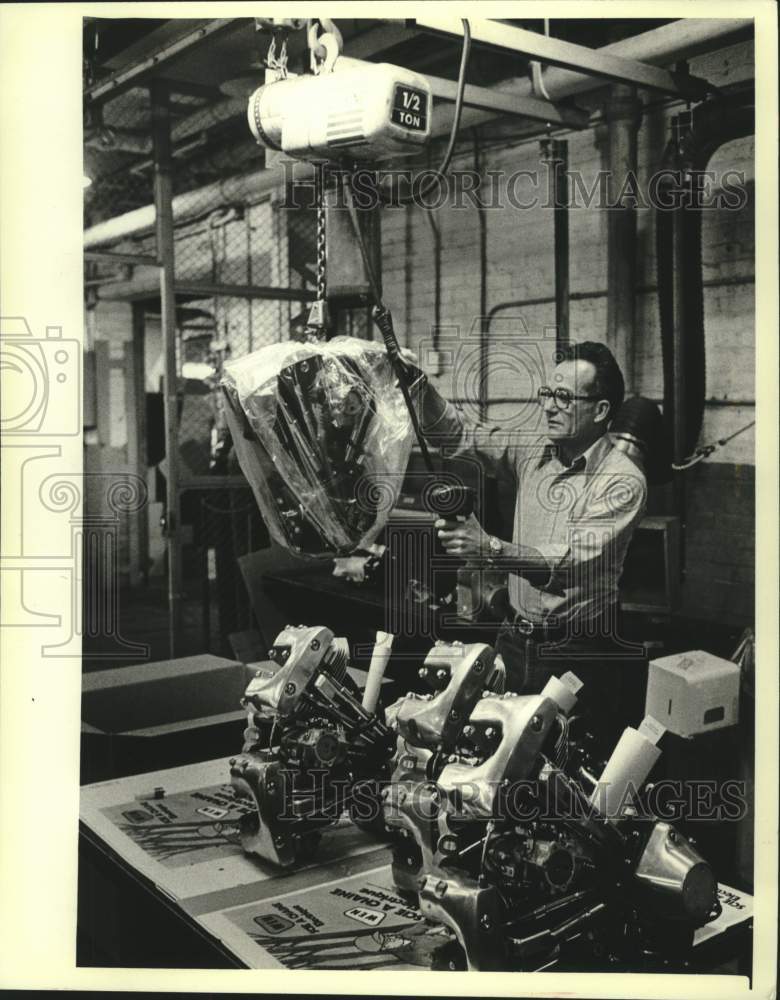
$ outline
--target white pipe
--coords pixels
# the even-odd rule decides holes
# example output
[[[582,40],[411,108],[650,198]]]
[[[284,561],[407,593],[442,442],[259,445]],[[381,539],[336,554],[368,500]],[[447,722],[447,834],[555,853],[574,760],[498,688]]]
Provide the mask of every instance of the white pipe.
[[[315,169],[309,163],[286,161],[262,170],[241,174],[215,182],[202,188],[175,196],[172,203],[174,218],[177,224],[205,214],[219,207],[232,203],[251,204],[260,200],[294,177],[296,182],[304,182],[313,178]],[[155,205],[148,205],[97,224],[84,232],[84,249],[89,249],[148,231],[155,226]]]
[[[540,696],[551,698],[565,715],[568,715],[576,703],[578,694],[583,685],[577,676],[568,670],[561,678],[554,676],[550,677],[542,691]]]
[[[651,716],[646,716],[638,729],[627,727],[622,734],[593,791],[590,801],[605,818],[616,821],[623,817],[632,803],[631,799],[641,788],[653,767],[661,755],[661,751],[656,744],[666,730]]]
[[[639,35],[610,44],[597,51],[656,64],[671,63],[705,50],[752,25],[751,19],[692,19],[683,19]],[[231,202],[250,204],[278,189],[288,178],[281,163],[269,168],[216,182],[201,189],[176,196],[173,200],[174,221],[180,223]],[[154,227],[155,218],[154,205],[149,205],[102,222],[85,231],[84,246],[89,249],[146,232]],[[606,82],[601,78],[568,70],[554,68],[544,73],[544,86],[552,99],[557,100],[603,86]],[[521,97],[532,96],[532,83],[524,77],[498,84],[494,89]],[[467,128],[495,118],[496,114],[477,109],[463,108],[461,128]],[[435,136],[449,132],[453,108],[447,108],[434,130]],[[307,163],[296,163],[295,179],[305,183],[313,177],[313,168]]]
[[[641,34],[607,45],[597,51],[625,58],[638,60],[652,64],[670,64],[713,48],[712,44],[751,27],[753,23],[751,19],[713,19],[685,18]],[[602,78],[587,76],[576,71],[554,68],[544,73],[544,85],[552,100],[557,100],[603,86],[608,82]],[[523,85],[516,90],[519,95],[532,93],[531,81],[524,80]]]
[[[363,707],[369,712],[374,713],[379,696],[382,680],[391,654],[394,635],[379,630],[376,634],[376,640],[368,672],[362,703]]]

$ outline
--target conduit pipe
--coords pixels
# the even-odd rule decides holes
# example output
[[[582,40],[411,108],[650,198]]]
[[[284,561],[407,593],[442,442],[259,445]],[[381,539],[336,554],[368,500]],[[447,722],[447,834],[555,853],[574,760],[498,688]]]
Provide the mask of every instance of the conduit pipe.
[[[605,46],[597,51],[656,64],[669,64],[713,48],[736,35],[751,30],[753,22],[749,19],[695,19],[681,20]],[[272,167],[211,184],[198,190],[179,195],[173,199],[174,221],[180,224],[232,201],[252,204],[278,188],[288,179],[284,167],[279,163]],[[154,227],[154,205],[149,205],[95,225],[85,232],[84,247],[92,248],[148,232]],[[544,74],[544,87],[553,101],[589,91],[604,85],[603,79],[574,71],[554,68]],[[520,97],[532,97],[532,84],[526,77],[502,82],[493,89]],[[466,129],[495,118],[495,114],[476,109],[463,108],[461,128]],[[434,131],[436,135],[448,133],[452,118],[452,108],[442,108],[442,116]],[[313,177],[313,169],[309,164],[295,163],[295,179],[304,183]]]
[[[542,159],[548,161],[553,172],[553,218],[554,230],[553,234],[556,350],[562,350],[569,341],[570,319],[570,269],[569,222],[568,145],[567,140],[555,140],[549,143],[542,141]]]
[[[679,181],[672,173],[664,198],[673,210],[656,209],[656,257],[664,381],[664,417],[673,434],[674,463],[680,464],[693,452],[702,428],[706,395],[706,373],[702,255],[702,207],[703,174],[713,153],[726,142],[753,134],[755,123],[754,95],[752,91],[724,100],[712,100],[698,106],[690,115],[678,116],[672,123],[673,135],[664,153],[661,166],[679,171]],[[674,479],[676,510],[685,523],[685,478],[679,474]]]
[[[199,217],[227,204],[254,204],[282,186],[291,176],[297,182],[306,183],[314,178],[314,170],[311,164],[295,162],[293,170],[289,161],[286,165],[280,162],[265,169],[246,173],[215,182],[202,188],[175,196],[172,204],[174,220],[178,224]],[[88,249],[148,232],[155,226],[155,205],[148,205],[92,226],[85,233],[84,247]]]
[[[612,87],[606,103],[606,116],[608,124],[608,189],[609,203],[615,207],[607,211],[607,342],[622,369],[627,389],[632,388],[634,379],[634,357],[636,286],[637,215],[631,187],[627,183],[629,177],[638,177],[637,139],[642,105],[637,99],[635,88],[619,84]]]
[[[749,31],[753,26],[752,19],[695,19],[678,20],[647,32],[605,46],[595,51],[658,65],[668,64],[692,57],[713,48],[713,42],[721,42],[737,34]],[[604,86],[606,81],[602,78],[565,69],[553,68],[543,72],[544,87],[551,100],[556,101]],[[511,91],[518,96],[531,96],[534,90],[531,80],[524,79]]]

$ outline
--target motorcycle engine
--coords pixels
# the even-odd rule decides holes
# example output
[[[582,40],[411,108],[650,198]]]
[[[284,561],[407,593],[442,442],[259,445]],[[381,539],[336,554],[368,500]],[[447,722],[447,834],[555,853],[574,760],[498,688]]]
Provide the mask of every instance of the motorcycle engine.
[[[393,874],[398,889],[416,903],[427,918],[451,930],[451,942],[440,950],[436,967],[497,971],[557,968],[643,968],[653,959],[684,955],[691,946],[695,929],[718,915],[717,884],[711,868],[678,831],[648,812],[641,787],[615,811],[607,811],[597,775],[618,774],[613,758],[625,761],[623,750],[606,762],[592,758],[585,720],[572,714],[581,684],[571,672],[550,680],[542,693],[522,696],[504,691],[500,657],[485,645],[437,644],[420,673],[433,690],[429,695],[410,694],[388,708],[388,718],[398,737],[391,784],[383,791],[386,824],[394,831]]]
[[[356,801],[378,803],[379,784],[388,777],[387,762],[392,750],[393,736],[380,717],[382,709],[370,713],[361,704],[356,687],[347,674],[349,652],[347,643],[325,627],[287,626],[277,637],[268,659],[247,687],[242,703],[247,710],[248,722],[241,754],[230,762],[231,783],[238,795],[254,799],[257,811],[243,818],[241,834],[244,850],[282,867],[290,867],[315,849],[323,829],[335,823],[345,809],[351,809],[357,824],[372,827],[371,821],[364,823],[353,808]],[[378,806],[373,811],[382,818]]]

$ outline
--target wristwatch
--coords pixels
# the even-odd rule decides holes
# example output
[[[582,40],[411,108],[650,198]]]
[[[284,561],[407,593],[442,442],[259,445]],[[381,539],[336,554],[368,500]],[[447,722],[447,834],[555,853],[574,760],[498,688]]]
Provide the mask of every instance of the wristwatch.
[[[498,538],[494,536],[489,536],[488,541],[489,559],[497,559],[502,555],[504,548],[503,542]]]

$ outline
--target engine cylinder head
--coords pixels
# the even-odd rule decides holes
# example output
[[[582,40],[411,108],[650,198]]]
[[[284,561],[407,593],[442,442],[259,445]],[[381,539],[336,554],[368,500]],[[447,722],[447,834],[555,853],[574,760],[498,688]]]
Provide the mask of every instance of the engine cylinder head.
[[[348,640],[344,637],[335,637],[331,643],[323,659],[323,665],[331,677],[341,683],[345,680],[350,653]]]

